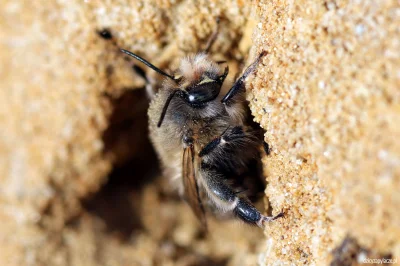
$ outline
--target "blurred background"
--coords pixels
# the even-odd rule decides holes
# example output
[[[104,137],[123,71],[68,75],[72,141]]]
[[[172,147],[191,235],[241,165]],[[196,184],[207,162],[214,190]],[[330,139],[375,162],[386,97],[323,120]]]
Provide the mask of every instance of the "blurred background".
[[[0,265],[10,265],[270,265],[274,264],[355,265],[367,258],[399,259],[400,255],[400,215],[397,210],[400,199],[400,2],[391,0],[373,2],[332,0],[315,2],[282,0],[266,1],[116,0],[102,1],[90,0],[48,1],[0,0],[0,220]],[[119,47],[134,51],[162,69],[173,70],[182,56],[199,51],[213,31],[217,17],[221,18],[220,34],[211,52],[215,58],[228,60],[231,73],[238,73],[260,50],[268,52],[256,74],[247,81],[248,100],[254,118],[265,130],[265,139],[271,147],[271,154],[263,160],[267,183],[265,205],[285,212],[285,217],[263,230],[249,227],[234,221],[210,219],[210,233],[203,234],[190,210],[169,186],[147,136],[147,101],[144,80],[133,68],[133,63],[119,52]],[[99,35],[105,28],[111,33],[112,39]],[[156,82],[160,77],[148,70],[148,77]]]

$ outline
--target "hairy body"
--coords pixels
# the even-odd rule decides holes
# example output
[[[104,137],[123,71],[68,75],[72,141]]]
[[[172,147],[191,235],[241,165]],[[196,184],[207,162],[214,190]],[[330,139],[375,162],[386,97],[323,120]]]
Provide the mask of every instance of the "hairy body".
[[[160,74],[166,77],[161,87],[156,94],[142,69],[138,72],[147,81],[146,90],[151,101],[148,111],[150,138],[162,163],[165,174],[173,179],[182,194],[202,224],[206,227],[205,210],[204,205],[209,203],[223,212],[230,212],[234,214],[245,222],[260,226],[283,215],[283,212],[273,217],[265,216],[250,203],[243,191],[255,191],[264,189],[262,183],[251,182],[252,176],[255,181],[261,174],[251,170],[260,166],[260,159],[259,148],[262,142],[262,135],[259,129],[254,128],[250,119],[250,113],[245,101],[245,91],[244,86],[245,80],[256,68],[261,59],[267,53],[263,52],[256,59],[233,84],[225,81],[229,71],[228,67],[222,68],[223,62],[213,62],[208,55],[208,51],[215,40],[218,32],[218,27],[207,43],[203,53],[199,53],[182,59],[179,69],[172,75],[161,70],[143,58],[127,50],[121,49],[122,52],[134,58]],[[97,33],[104,39],[112,39],[111,33],[106,29]],[[264,147],[268,154],[268,145],[264,142]],[[221,92],[228,91],[222,98]],[[133,67],[138,70],[138,65]]]
[[[224,211],[232,211],[240,218],[246,222],[261,226],[264,222],[273,218],[264,216],[244,197],[232,188],[229,181],[233,180],[247,171],[252,160],[259,160],[259,148],[262,141],[257,131],[247,124],[248,109],[245,105],[244,90],[240,90],[230,101],[223,103],[221,95],[199,106],[190,105],[184,97],[174,97],[170,102],[161,127],[158,120],[168,98],[175,89],[185,90],[216,79],[223,74],[223,69],[206,55],[201,53],[182,60],[179,68],[175,74],[180,80],[178,85],[167,78],[151,102],[149,110],[150,137],[162,162],[165,173],[175,181],[180,191],[188,193],[184,187],[185,171],[185,150],[192,146],[193,150],[193,164],[196,189],[203,190],[208,197],[217,208]],[[194,205],[202,203],[202,199],[188,199],[197,216],[204,222],[204,208]],[[224,86],[230,88],[232,84],[226,82]],[[191,195],[192,198],[200,195]]]

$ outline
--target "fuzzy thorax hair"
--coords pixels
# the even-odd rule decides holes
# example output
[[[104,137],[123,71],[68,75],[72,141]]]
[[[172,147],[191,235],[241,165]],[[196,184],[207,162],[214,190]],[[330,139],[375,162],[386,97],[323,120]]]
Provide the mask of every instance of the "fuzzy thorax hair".
[[[207,54],[203,53],[196,54],[185,57],[181,60],[179,68],[175,72],[174,77],[181,80],[179,83],[179,88],[183,90],[187,88],[192,85],[197,84],[204,78],[215,79],[223,73],[223,69],[216,63],[212,60],[210,58]],[[170,79],[166,79],[164,83],[164,88],[177,89],[177,84]]]

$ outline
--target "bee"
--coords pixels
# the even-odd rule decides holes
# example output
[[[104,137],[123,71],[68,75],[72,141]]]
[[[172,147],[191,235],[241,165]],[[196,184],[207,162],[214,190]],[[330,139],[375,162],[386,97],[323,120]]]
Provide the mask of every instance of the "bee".
[[[161,70],[143,58],[127,50],[121,49],[122,52],[144,64],[148,67],[165,77],[164,81],[158,91],[151,100],[148,112],[150,137],[167,175],[175,178],[189,205],[203,226],[207,228],[205,210],[206,202],[220,210],[234,214],[246,223],[263,227],[265,223],[282,216],[282,212],[276,216],[264,216],[247,198],[233,188],[231,181],[249,171],[250,165],[254,158],[259,157],[259,149],[262,143],[262,136],[248,123],[249,117],[249,110],[246,104],[244,83],[247,77],[255,71],[265,52],[261,52],[254,62],[249,65],[242,75],[232,85],[225,81],[229,72],[229,66],[222,67],[226,62],[222,61],[216,62],[212,60],[208,52],[216,36],[215,31],[203,51],[181,59],[179,67],[172,75]],[[222,88],[230,89],[224,96],[220,94]]]

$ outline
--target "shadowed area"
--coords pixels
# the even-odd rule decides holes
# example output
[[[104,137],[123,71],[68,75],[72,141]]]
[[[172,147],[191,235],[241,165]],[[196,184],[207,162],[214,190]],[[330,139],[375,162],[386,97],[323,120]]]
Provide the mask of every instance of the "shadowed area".
[[[108,230],[122,239],[128,239],[134,231],[142,229],[140,217],[141,197],[141,188],[147,183],[152,181],[159,173],[159,168],[157,159],[148,137],[147,115],[148,101],[144,90],[141,89],[137,90],[126,90],[122,95],[115,99],[110,99],[113,106],[113,112],[110,117],[110,125],[103,135],[106,155],[114,157],[114,167],[108,178],[108,181],[101,190],[84,203],[87,210],[104,220]]]

